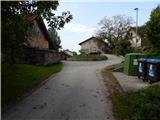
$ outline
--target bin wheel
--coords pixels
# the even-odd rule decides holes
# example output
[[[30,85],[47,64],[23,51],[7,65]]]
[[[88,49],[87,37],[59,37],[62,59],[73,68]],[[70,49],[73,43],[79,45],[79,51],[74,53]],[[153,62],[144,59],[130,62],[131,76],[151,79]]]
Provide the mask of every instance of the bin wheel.
[[[154,82],[150,80],[149,79],[149,83],[152,84]]]
[[[145,78],[143,78],[143,81],[145,82],[149,81]]]

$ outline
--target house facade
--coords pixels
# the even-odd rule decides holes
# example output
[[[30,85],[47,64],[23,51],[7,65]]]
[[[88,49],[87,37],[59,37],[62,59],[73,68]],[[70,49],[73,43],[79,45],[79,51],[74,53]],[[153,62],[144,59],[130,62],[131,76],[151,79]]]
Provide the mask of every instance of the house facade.
[[[140,45],[138,46],[145,50],[146,49],[150,49],[151,48],[151,44],[147,38],[147,30],[146,25],[141,25],[143,26],[138,26],[138,38],[140,43],[141,41],[141,47]],[[136,31],[136,27],[132,27],[131,30],[131,32],[132,30],[135,35],[133,36],[136,36],[136,32],[134,31]]]
[[[141,47],[142,43],[141,36],[140,38],[139,34],[137,35],[134,29],[131,29],[130,32],[131,33],[133,38],[132,39],[131,41],[130,39],[131,46],[136,48],[137,47]]]
[[[103,41],[98,39],[99,38],[93,37],[92,37],[78,44],[81,46],[81,52],[88,54],[95,53],[106,53],[107,43]]]

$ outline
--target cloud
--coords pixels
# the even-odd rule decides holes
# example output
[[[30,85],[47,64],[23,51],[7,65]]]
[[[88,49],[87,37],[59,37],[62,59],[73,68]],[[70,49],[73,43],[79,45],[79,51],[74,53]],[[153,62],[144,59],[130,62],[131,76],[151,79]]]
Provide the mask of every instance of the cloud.
[[[80,24],[76,24],[70,23],[65,25],[65,29],[67,29],[73,32],[81,33],[88,32],[94,32],[96,28],[84,25]]]

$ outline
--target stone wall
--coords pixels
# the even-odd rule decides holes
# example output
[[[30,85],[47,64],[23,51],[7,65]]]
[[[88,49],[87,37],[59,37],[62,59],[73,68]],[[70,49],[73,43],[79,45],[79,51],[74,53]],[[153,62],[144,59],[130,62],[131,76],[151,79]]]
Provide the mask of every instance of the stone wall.
[[[30,48],[24,48],[23,54],[22,55],[19,60],[19,63],[23,63],[37,65],[48,65],[60,62],[63,58],[63,57],[62,53],[52,50],[46,50]]]

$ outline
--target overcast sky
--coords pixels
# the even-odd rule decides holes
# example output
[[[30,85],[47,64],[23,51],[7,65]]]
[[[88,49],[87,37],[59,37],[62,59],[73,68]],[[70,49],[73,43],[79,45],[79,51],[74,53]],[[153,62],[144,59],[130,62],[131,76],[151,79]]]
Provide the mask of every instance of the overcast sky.
[[[160,4],[159,0],[77,0],[74,2],[75,0],[61,0],[57,10],[57,15],[62,12],[65,11],[69,10],[73,16],[73,20],[68,24],[66,24],[64,28],[58,32],[60,36],[62,42],[61,44],[63,49],[68,49],[72,51],[77,51],[77,53],[80,49],[79,43],[87,39],[95,34],[95,30],[97,29],[98,25],[97,25],[100,20],[104,18],[104,16],[111,17],[117,15],[125,15],[133,17],[134,21],[136,18],[136,13],[133,9],[137,7],[139,8],[139,17],[138,21],[139,25],[143,25],[144,24],[149,20],[150,12],[159,4]],[[126,1],[131,1],[129,2]],[[142,1],[140,2],[137,1]]]

